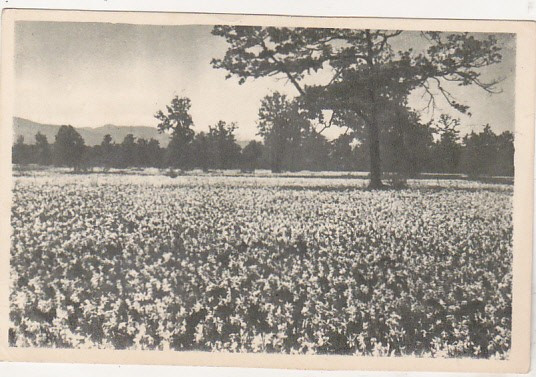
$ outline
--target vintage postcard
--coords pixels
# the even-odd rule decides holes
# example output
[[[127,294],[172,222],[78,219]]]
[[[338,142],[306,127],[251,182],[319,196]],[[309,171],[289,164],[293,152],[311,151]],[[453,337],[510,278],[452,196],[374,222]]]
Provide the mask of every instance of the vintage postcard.
[[[14,361],[162,364],[316,369],[409,370],[476,372],[528,372],[530,349],[534,111],[536,78],[535,23],[523,22],[262,16],[116,12],[7,10],[2,13],[0,162],[2,178],[0,272],[0,359]]]

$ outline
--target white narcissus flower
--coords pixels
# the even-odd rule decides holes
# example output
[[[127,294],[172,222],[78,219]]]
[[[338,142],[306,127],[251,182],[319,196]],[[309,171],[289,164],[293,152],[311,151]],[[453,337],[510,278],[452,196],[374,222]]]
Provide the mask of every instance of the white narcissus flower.
[[[491,351],[500,358],[507,357],[511,341],[511,216],[504,216],[504,209],[511,209],[511,186],[445,181],[444,186],[454,185],[455,189],[429,189],[437,183],[420,180],[411,183],[416,190],[368,192],[355,190],[357,180],[333,178],[269,177],[251,179],[242,177],[193,177],[164,183],[153,176],[99,175],[99,186],[92,186],[85,176],[58,175],[56,180],[45,176],[34,179],[17,178],[14,192],[12,254],[11,312],[23,318],[11,325],[36,335],[44,325],[69,346],[112,347],[114,334],[126,327],[135,338],[134,347],[164,347],[166,340],[172,349],[175,337],[193,330],[192,339],[213,349],[252,351],[252,339],[260,339],[284,352],[319,352],[346,338],[354,354],[389,354],[399,336],[418,333],[424,337],[419,354],[458,355],[481,351],[470,342],[472,318],[489,324]],[[15,344],[51,346],[47,337],[29,337],[19,330],[15,336]],[[102,323],[103,339],[93,342],[83,323]],[[451,325],[452,344],[447,343],[446,321]],[[48,217],[37,227],[36,212]],[[383,334],[374,333],[378,326],[387,326]],[[341,331],[341,339],[328,331]],[[216,294],[209,302],[207,291]],[[290,189],[281,187],[282,178]],[[370,341],[373,334],[376,339],[373,347]]]

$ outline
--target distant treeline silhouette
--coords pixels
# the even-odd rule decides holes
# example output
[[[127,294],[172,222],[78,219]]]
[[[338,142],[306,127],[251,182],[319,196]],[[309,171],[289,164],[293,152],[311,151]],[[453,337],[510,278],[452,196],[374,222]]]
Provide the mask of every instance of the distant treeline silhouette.
[[[154,139],[135,138],[131,133],[119,143],[115,142],[110,135],[105,135],[100,145],[88,146],[73,126],[61,126],[52,144],[40,133],[35,134],[35,144],[26,144],[22,136],[17,139],[12,150],[12,163],[24,165],[32,164],[70,167],[76,170],[82,170],[94,167],[113,168],[144,167],[192,169],[240,169],[244,171],[252,171],[256,169],[270,169],[275,172],[307,170],[316,171],[330,170],[335,171],[368,171],[369,163],[366,141],[358,143],[353,135],[343,134],[331,141],[311,130],[285,139],[277,146],[267,137],[264,142],[250,141],[243,149],[238,145],[234,137],[235,125],[220,122],[207,132],[192,133],[187,142],[178,142],[172,135],[169,144],[165,149]],[[514,176],[514,153],[513,134],[507,131],[496,135],[488,125],[480,132],[472,132],[459,139],[457,131],[445,126],[439,131],[420,125],[409,132],[405,130],[402,136],[392,132],[384,132],[381,145],[383,171],[402,173],[409,177],[422,172],[445,173],[463,173],[472,176]]]

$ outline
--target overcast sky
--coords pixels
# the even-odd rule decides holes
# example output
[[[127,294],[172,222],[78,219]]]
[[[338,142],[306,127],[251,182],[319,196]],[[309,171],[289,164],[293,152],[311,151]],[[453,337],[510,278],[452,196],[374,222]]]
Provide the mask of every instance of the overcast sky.
[[[240,85],[235,78],[225,80],[226,71],[213,69],[210,64],[212,58],[223,57],[226,49],[225,39],[211,35],[211,26],[158,26],[92,23],[18,22],[16,26],[15,57],[16,77],[15,100],[15,115],[41,123],[96,127],[106,124],[156,126],[157,121],[153,116],[156,111],[165,107],[174,95],[187,96],[192,100],[192,113],[196,131],[205,130],[219,120],[238,123],[237,137],[242,141],[255,137],[258,108],[262,97],[277,90],[293,96],[298,93],[286,80],[279,78],[263,78]],[[481,125],[489,123],[495,131],[513,130],[514,118],[515,38],[508,35],[498,35],[503,51],[503,62],[485,70],[484,78],[505,78],[500,85],[502,93],[491,96],[478,88],[451,88],[458,100],[471,107],[472,117],[463,116],[450,109],[445,102],[439,100],[435,116],[447,112],[461,118],[464,131],[481,130]],[[394,47],[422,47],[426,42],[415,33],[409,33],[395,42]],[[420,110],[426,103],[416,92],[409,103]],[[338,131],[331,131],[327,136],[335,136]],[[423,113],[424,118],[430,117],[432,113]]]

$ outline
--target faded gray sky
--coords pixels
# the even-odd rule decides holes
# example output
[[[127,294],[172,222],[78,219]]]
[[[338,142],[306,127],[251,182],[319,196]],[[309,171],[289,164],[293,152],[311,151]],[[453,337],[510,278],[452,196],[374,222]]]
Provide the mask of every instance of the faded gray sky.
[[[223,38],[211,36],[211,26],[157,26],[102,23],[83,23],[17,22],[15,32],[15,64],[16,68],[15,115],[43,123],[94,127],[106,124],[157,126],[153,114],[166,106],[174,95],[187,96],[192,100],[192,114],[196,131],[204,130],[219,120],[238,122],[237,138],[250,139],[256,135],[257,114],[261,98],[275,89],[296,96],[295,90],[285,79],[265,78],[239,85],[235,78],[225,80],[226,71],[213,69],[210,64],[212,58],[223,56],[227,47]],[[508,35],[497,35],[503,47],[503,63],[485,69],[484,78],[505,78],[501,84],[502,94],[490,95],[475,87],[450,87],[459,101],[471,106],[472,117],[462,116],[454,111],[443,101],[439,100],[435,116],[444,111],[461,118],[464,131],[479,130],[481,125],[489,123],[495,131],[513,130],[514,108],[515,37]],[[416,32],[409,32],[394,43],[394,48],[411,46],[419,49],[426,43]],[[409,99],[412,106],[418,110],[426,104],[418,92]],[[325,135],[333,137],[339,132],[334,129]],[[423,118],[429,118],[432,113],[423,113]]]

